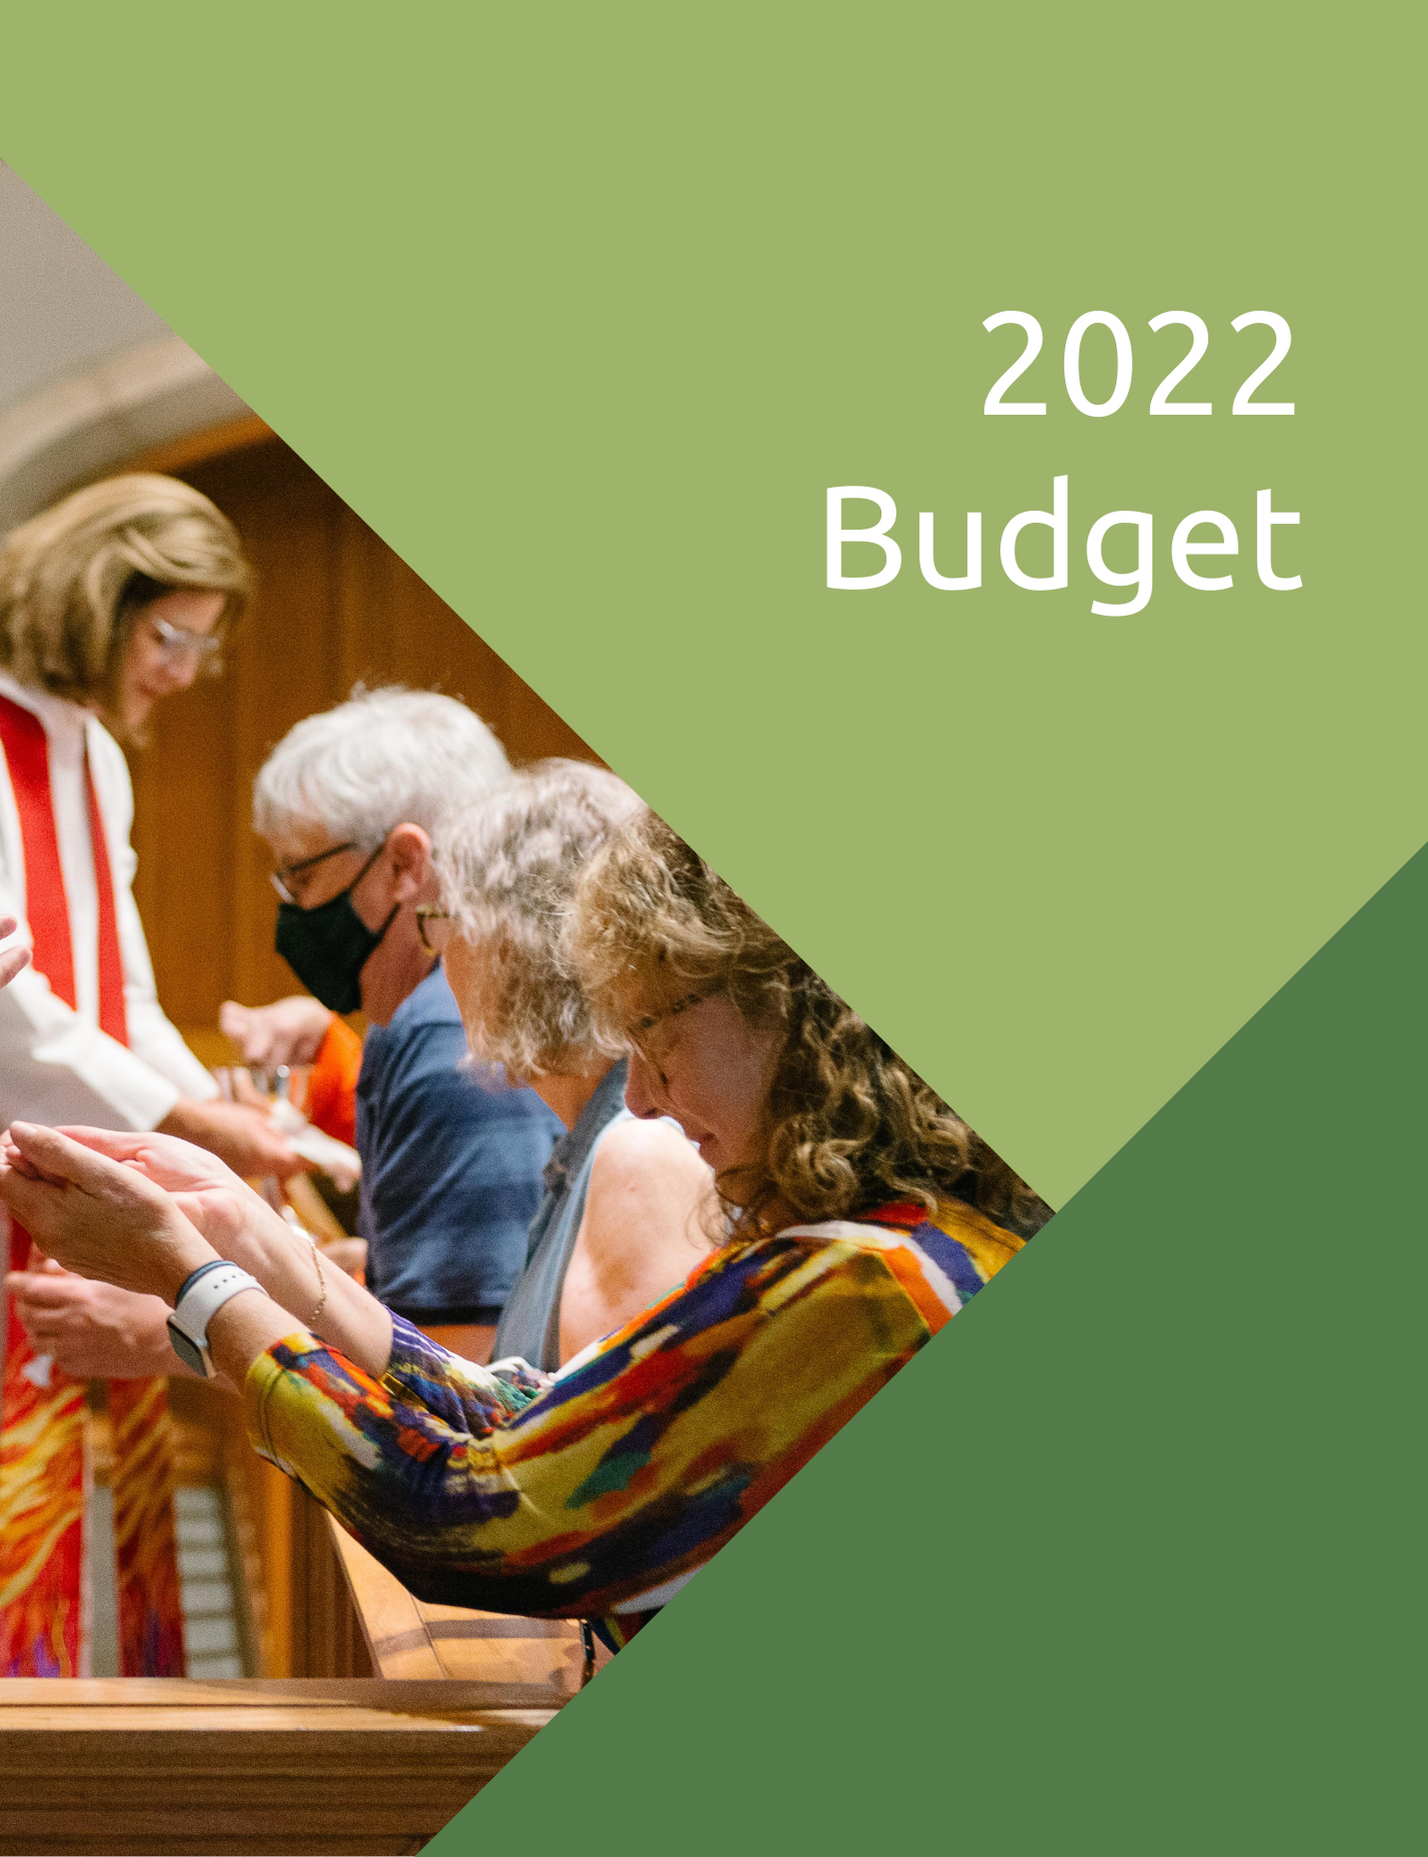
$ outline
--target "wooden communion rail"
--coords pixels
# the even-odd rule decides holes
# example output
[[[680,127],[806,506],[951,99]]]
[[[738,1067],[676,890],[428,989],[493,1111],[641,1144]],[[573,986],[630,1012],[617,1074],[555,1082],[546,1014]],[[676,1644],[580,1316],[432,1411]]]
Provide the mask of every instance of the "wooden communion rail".
[[[498,1685],[444,1681],[342,1680],[16,1679],[0,1687],[0,1850],[6,1857],[142,1853],[155,1857],[219,1856],[415,1853],[549,1720],[553,1710],[533,1708]]]
[[[376,1676],[213,1680],[16,1680],[0,1685],[0,1857],[116,1857],[133,1852],[155,1857],[308,1857],[417,1852],[578,1690],[608,1654],[587,1666],[579,1625],[424,1605],[333,1523],[317,1511],[304,1524],[310,1536],[328,1536]],[[342,1640],[329,1621],[326,1642]]]
[[[351,1590],[375,1670],[387,1679],[440,1679],[489,1682],[517,1688],[533,1707],[560,1708],[611,1655],[596,1642],[593,1661],[588,1667],[580,1627],[575,1621],[535,1619],[480,1612],[419,1602],[329,1517],[329,1526]]]
[[[248,1678],[0,1680],[0,1857],[145,1853],[150,1857],[342,1857],[417,1852],[581,1687],[609,1655],[600,1646],[588,1667],[579,1624],[482,1613],[418,1602],[293,1482],[251,1452],[235,1400],[211,1385],[171,1381],[179,1484],[209,1490],[226,1517],[227,1558]],[[90,1416],[95,1482],[108,1479],[107,1421],[100,1410]]]

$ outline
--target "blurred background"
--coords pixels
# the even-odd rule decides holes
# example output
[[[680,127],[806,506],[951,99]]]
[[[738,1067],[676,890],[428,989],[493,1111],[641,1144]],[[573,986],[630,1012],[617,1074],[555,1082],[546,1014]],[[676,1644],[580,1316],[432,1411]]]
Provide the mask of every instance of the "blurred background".
[[[437,688],[468,701],[495,730],[516,763],[554,754],[597,757],[10,169],[0,162],[0,535],[80,485],[126,470],[166,471],[202,489],[236,523],[258,576],[257,595],[219,678],[164,700],[148,747],[129,756],[135,791],[136,892],[164,1008],[206,1065],[230,1066],[239,1055],[215,1027],[224,998],[256,1005],[303,989],[273,950],[277,899],[269,883],[270,857],[249,826],[251,781],[271,746],[299,719],[342,700],[357,682]],[[178,1528],[189,1672],[196,1676],[487,1676],[490,1648],[455,1609],[422,1607],[338,1531],[303,1491],[252,1453],[228,1394],[191,1380],[170,1381],[170,1402],[178,1430]],[[540,1679],[559,1700],[577,1684],[582,1655],[575,1626],[533,1642]],[[111,1447],[102,1385],[91,1388],[92,1527],[106,1528]],[[95,1581],[94,1674],[118,1671],[111,1589]],[[383,1659],[383,1619],[396,1662]]]
[[[219,678],[166,700],[157,713],[151,747],[130,755],[136,802],[137,900],[153,954],[160,1000],[203,1062],[229,1064],[236,1054],[216,1030],[217,1007],[227,997],[255,1005],[302,989],[272,949],[277,900],[267,880],[271,861],[249,826],[250,783],[270,747],[299,719],[342,700],[357,682],[432,687],[467,700],[495,730],[515,763],[557,754],[596,759],[588,748],[10,169],[0,162],[0,535],[81,484],[128,469],[167,471],[205,492],[235,522],[258,573],[258,593]]]

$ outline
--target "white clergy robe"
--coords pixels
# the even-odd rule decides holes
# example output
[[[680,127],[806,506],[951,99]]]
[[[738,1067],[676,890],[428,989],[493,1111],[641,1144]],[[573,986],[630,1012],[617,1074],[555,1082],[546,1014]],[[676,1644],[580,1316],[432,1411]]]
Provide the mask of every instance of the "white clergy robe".
[[[159,1006],[148,948],[131,890],[137,861],[129,841],[133,815],[132,786],[122,749],[91,712],[72,702],[23,686],[0,671],[0,692],[38,717],[46,733],[54,817],[71,934],[77,1007],[72,1009],[54,993],[43,975],[28,967],[0,992],[0,1128],[19,1118],[45,1124],[84,1124],[116,1129],[149,1130],[164,1120],[180,1097],[210,1099],[218,1087]],[[94,879],[85,777],[86,751],[110,855],[129,1040],[128,1049],[99,1029],[99,905]],[[18,941],[29,944],[24,853],[18,813],[4,755],[0,753],[0,913],[19,918]]]

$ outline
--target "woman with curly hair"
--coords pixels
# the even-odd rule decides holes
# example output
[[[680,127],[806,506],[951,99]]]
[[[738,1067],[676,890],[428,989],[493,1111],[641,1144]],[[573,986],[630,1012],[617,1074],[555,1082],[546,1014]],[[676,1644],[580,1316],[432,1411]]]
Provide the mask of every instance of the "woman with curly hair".
[[[567,935],[572,957],[605,1023],[631,1050],[627,1104],[636,1115],[672,1115],[701,1149],[739,1236],[771,1231],[796,1220],[847,1219],[885,1203],[914,1204],[932,1214],[946,1200],[971,1205],[1005,1231],[1025,1239],[1047,1221],[1051,1211],[819,977],[653,812],[643,812],[588,875]]]
[[[721,1241],[676,1289],[549,1377],[512,1361],[481,1370],[439,1350],[342,1279],[319,1286],[263,1203],[175,1144],[95,1138],[16,1126],[0,1172],[0,1195],[69,1267],[165,1295],[180,1327],[244,1393],[254,1447],[295,1476],[421,1598],[489,1610],[598,1619],[607,1642],[620,1646],[1009,1260],[1050,1212],[966,1128],[962,1121],[661,821],[646,811],[623,828],[586,869],[567,928],[566,953],[611,1047],[630,1050],[629,1104],[639,1116],[676,1115],[715,1172],[723,1207]],[[226,1258],[264,1279],[221,1285]],[[287,1311],[317,1305],[306,1327]]]

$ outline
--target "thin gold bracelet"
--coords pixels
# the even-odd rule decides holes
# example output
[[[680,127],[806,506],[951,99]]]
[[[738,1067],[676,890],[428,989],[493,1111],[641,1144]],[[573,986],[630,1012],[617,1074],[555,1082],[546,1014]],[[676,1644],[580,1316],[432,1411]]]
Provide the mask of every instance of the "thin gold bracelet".
[[[319,1298],[308,1324],[309,1328],[314,1328],[326,1304],[328,1293],[328,1289],[321,1260],[321,1254],[316,1240],[311,1233],[304,1233],[311,1247],[320,1290]]]
[[[320,1249],[313,1235],[301,1222],[292,1206],[284,1206],[282,1213],[284,1221],[295,1235],[306,1241],[311,1248],[320,1291],[318,1301],[307,1326],[314,1327],[324,1308],[328,1297],[328,1288],[321,1260]]]

